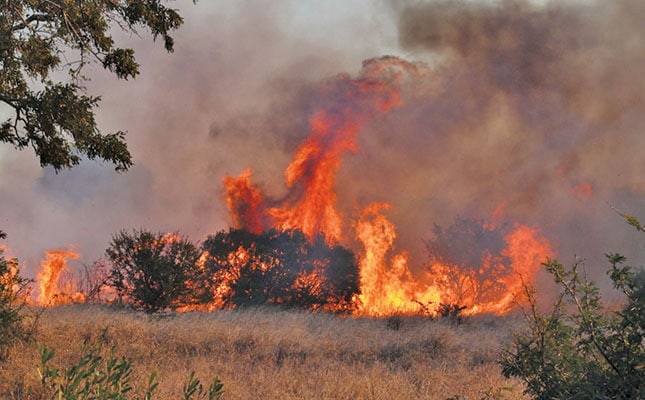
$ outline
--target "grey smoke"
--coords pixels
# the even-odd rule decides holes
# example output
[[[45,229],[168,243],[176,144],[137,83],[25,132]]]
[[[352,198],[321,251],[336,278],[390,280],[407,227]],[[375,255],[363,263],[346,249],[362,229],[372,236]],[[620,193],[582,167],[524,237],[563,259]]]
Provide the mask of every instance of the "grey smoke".
[[[115,174],[109,166],[86,163],[73,171],[56,174],[41,171],[30,154],[3,153],[0,163],[0,227],[9,233],[9,247],[33,268],[46,249],[77,242],[83,262],[89,263],[102,254],[113,232],[126,228],[179,231],[198,241],[230,224],[222,195],[222,178],[252,167],[254,181],[273,198],[286,193],[282,174],[299,142],[306,136],[308,119],[320,104],[318,85],[340,73],[357,74],[362,60],[393,52],[412,62],[426,62],[427,74],[402,89],[404,105],[368,123],[358,138],[358,151],[345,157],[337,180],[338,204],[350,227],[362,207],[377,200],[392,203],[388,216],[397,224],[400,247],[409,249],[414,267],[421,267],[426,257],[423,241],[431,236],[433,223],[448,227],[457,215],[486,219],[502,204],[506,221],[538,226],[557,247],[558,254],[565,263],[577,255],[588,258],[594,276],[603,276],[602,253],[620,250],[637,263],[645,254],[644,241],[609,208],[608,202],[645,220],[645,111],[642,67],[645,63],[644,29],[645,2],[632,0],[605,2],[556,2],[540,5],[523,1],[452,1],[396,2],[369,11],[357,7],[335,27],[305,33],[287,27],[300,3],[291,1],[288,8],[250,2],[215,11],[215,5],[202,4],[186,9],[187,23],[177,38],[177,52],[170,56],[142,41],[133,41],[143,65],[142,76],[133,82],[117,82],[97,73],[89,89],[104,95],[99,117],[105,130],[126,129],[136,166],[126,174]],[[398,31],[391,33],[384,12],[388,9]],[[574,190],[587,184],[594,189],[591,197]],[[359,249],[348,230],[349,244]]]

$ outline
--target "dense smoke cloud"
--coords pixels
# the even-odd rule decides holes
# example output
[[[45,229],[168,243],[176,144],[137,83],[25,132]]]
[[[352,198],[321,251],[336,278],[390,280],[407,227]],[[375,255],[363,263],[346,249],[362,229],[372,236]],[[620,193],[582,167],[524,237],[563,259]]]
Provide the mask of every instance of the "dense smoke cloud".
[[[611,2],[557,2],[541,6],[522,1],[483,2],[437,1],[397,7],[401,45],[412,58],[428,60],[428,78],[409,92],[404,106],[373,128],[374,135],[364,135],[363,160],[352,161],[352,167],[345,170],[347,181],[353,176],[362,176],[352,195],[362,198],[370,191],[395,204],[395,217],[402,237],[413,246],[420,246],[419,237],[428,237],[432,223],[451,224],[456,214],[486,218],[500,210],[507,220],[538,224],[556,244],[564,262],[577,254],[595,262],[602,259],[602,253],[614,250],[626,251],[630,256],[643,255],[642,244],[606,203],[637,213],[644,209],[645,181],[641,176],[645,168],[644,146],[645,108],[643,97],[645,86],[641,70],[645,62],[644,24],[645,3],[631,0]]]
[[[103,96],[96,112],[100,128],[105,132],[127,130],[127,141],[136,165],[127,173],[117,174],[110,165],[86,162],[72,170],[55,174],[51,169],[41,169],[30,150],[18,152],[6,145],[0,146],[0,228],[8,233],[7,245],[26,265],[28,275],[34,276],[45,250],[75,244],[82,258],[69,264],[90,263],[102,255],[113,234],[122,229],[144,228],[156,231],[179,231],[196,241],[227,227],[231,222],[224,202],[222,180],[224,174],[237,174],[248,166],[256,169],[254,175],[265,182],[268,190],[281,191],[282,172],[299,140],[306,134],[308,117],[297,101],[299,95],[312,90],[322,78],[359,65],[362,60],[380,52],[377,43],[379,36],[374,20],[356,14],[361,10],[321,4],[316,10],[308,10],[296,1],[272,5],[256,2],[223,1],[219,2],[176,2],[186,22],[176,34],[175,52],[170,55],[143,33],[141,37],[117,37],[120,45],[134,47],[141,66],[141,75],[131,81],[118,81],[96,66],[85,71],[92,80],[87,84],[89,94]],[[360,33],[369,36],[359,45],[349,40]]]
[[[286,194],[283,173],[300,141],[308,135],[310,117],[328,101],[318,87],[341,73],[357,74],[363,60],[394,52],[409,62],[424,63],[425,72],[402,87],[403,104],[367,123],[357,139],[357,152],[344,157],[336,184],[339,206],[349,228],[364,206],[378,200],[393,204],[388,214],[397,225],[400,247],[410,249],[413,265],[420,266],[427,257],[423,240],[432,235],[432,224],[450,225],[457,216],[488,219],[497,211],[501,223],[520,222],[540,227],[566,263],[576,254],[597,262],[608,251],[623,251],[632,259],[643,252],[643,244],[608,206],[608,202],[645,220],[644,102],[645,84],[640,72],[645,62],[645,3],[637,0],[604,2],[560,2],[542,5],[521,1],[459,1],[398,2],[374,9],[342,8],[337,4],[323,11],[344,16],[329,21],[293,1],[286,6],[234,2],[216,6],[203,2],[184,11],[187,22],[177,37],[176,52],[172,56],[142,40],[133,41],[143,68],[141,77],[131,82],[112,81],[97,71],[89,90],[104,95],[98,115],[103,130],[126,129],[136,166],[126,174],[116,174],[106,165],[85,163],[73,171],[57,174],[40,170],[31,154],[0,149],[0,228],[9,233],[9,247],[33,268],[46,249],[76,243],[85,263],[101,255],[112,233],[124,228],[179,231],[198,241],[230,224],[223,198],[222,178],[252,167],[254,181],[267,194],[277,198]]]

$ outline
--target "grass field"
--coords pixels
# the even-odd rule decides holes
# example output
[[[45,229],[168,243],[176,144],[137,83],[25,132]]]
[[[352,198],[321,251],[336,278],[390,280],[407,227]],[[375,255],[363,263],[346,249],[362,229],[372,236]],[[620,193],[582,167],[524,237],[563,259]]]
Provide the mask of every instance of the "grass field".
[[[471,317],[459,325],[445,321],[434,321],[423,318],[401,318],[399,327],[384,319],[341,317],[332,315],[257,309],[225,312],[172,314],[153,316],[127,311],[117,311],[106,306],[76,305],[45,309],[39,317],[33,340],[15,345],[10,352],[8,360],[0,364],[0,399],[42,399],[42,392],[37,368],[40,362],[38,349],[42,343],[57,352],[53,362],[64,367],[78,362],[82,346],[100,346],[104,351],[133,360],[135,392],[141,393],[151,373],[156,370],[160,384],[155,394],[157,399],[180,399],[182,386],[193,369],[204,384],[208,384],[217,375],[225,385],[223,399],[523,399],[521,382],[503,378],[496,360],[512,331],[521,328],[522,319],[517,317]]]

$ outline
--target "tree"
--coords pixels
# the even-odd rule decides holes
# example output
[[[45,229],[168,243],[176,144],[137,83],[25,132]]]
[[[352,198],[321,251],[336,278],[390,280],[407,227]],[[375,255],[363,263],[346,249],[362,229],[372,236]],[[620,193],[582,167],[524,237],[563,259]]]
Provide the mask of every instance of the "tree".
[[[635,399],[645,397],[645,269],[625,266],[626,257],[614,253],[606,255],[611,265],[608,273],[615,288],[621,291],[625,300],[617,311],[610,312],[602,305],[599,288],[587,279],[583,263],[578,259],[571,268],[566,268],[556,260],[550,260],[544,264],[562,290],[549,313],[539,312],[534,290],[527,288],[530,307],[526,314],[529,327],[527,332],[516,334],[511,344],[500,361],[505,376],[518,376],[527,383],[526,392],[538,399],[572,398],[599,399]],[[620,214],[639,231],[645,231],[636,218]]]
[[[0,245],[0,360],[4,359],[6,355],[6,350],[11,343],[22,335],[23,331],[23,318],[22,309],[26,304],[27,298],[29,294],[29,285],[30,281],[20,276],[18,260],[14,258],[5,258],[4,253],[4,248]],[[0,239],[3,239],[7,236],[0,230]]]
[[[82,156],[92,159],[101,159],[113,163],[117,170],[127,170],[133,163],[126,144],[124,131],[102,134],[97,126],[93,111],[101,98],[85,95],[83,68],[89,63],[97,63],[122,79],[134,78],[139,72],[133,49],[116,47],[111,31],[114,26],[132,34],[141,29],[149,31],[155,39],[162,36],[165,49],[172,53],[174,43],[170,33],[181,25],[183,20],[176,11],[164,5],[168,0],[81,0],[77,1],[57,0],[1,0],[0,5],[0,101],[14,116],[0,123],[0,142],[9,143],[19,150],[31,145],[39,159],[41,166],[51,166],[56,170],[72,167],[80,162]],[[53,81],[53,72],[67,69],[69,81]]]
[[[173,308],[204,301],[200,296],[208,294],[201,288],[204,280],[201,269],[196,265],[201,253],[193,243],[177,234],[154,233],[144,230],[130,232],[122,231],[114,235],[106,254],[112,266],[109,282],[119,295],[127,297],[135,306],[151,313],[168,308]]]

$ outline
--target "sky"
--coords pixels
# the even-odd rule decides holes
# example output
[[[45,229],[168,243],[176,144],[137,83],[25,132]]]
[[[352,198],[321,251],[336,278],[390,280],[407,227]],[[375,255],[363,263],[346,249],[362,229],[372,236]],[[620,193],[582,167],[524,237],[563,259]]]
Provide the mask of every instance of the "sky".
[[[134,47],[142,72],[135,80],[120,81],[95,66],[88,71],[87,93],[103,96],[96,115],[102,132],[125,130],[135,164],[127,173],[116,173],[109,164],[86,161],[72,170],[59,172],[40,167],[34,153],[0,145],[0,228],[8,233],[7,245],[32,276],[46,249],[73,247],[81,254],[76,266],[101,258],[113,234],[122,229],[177,231],[198,242],[232,224],[224,201],[222,178],[252,168],[254,181],[271,197],[285,194],[283,172],[299,144],[309,133],[308,119],[324,101],[319,88],[340,74],[359,75],[364,60],[391,54],[422,67],[426,74],[402,87],[402,106],[368,121],[358,137],[357,151],[344,157],[336,183],[339,207],[349,227],[358,215],[357,209],[377,200],[392,203],[389,216],[398,227],[400,246],[409,250],[414,264],[424,263],[424,241],[431,236],[434,224],[449,226],[457,216],[487,219],[501,209],[507,224],[520,223],[537,227],[555,244],[558,256],[567,263],[577,255],[588,259],[599,276],[604,270],[601,254],[618,250],[637,262],[645,253],[645,242],[612,211],[609,204],[645,220],[645,109],[642,71],[645,55],[642,1],[544,3],[456,1],[201,1],[176,1],[185,23],[175,36],[175,52],[169,55],[146,35],[129,37],[117,32],[119,44]]]

